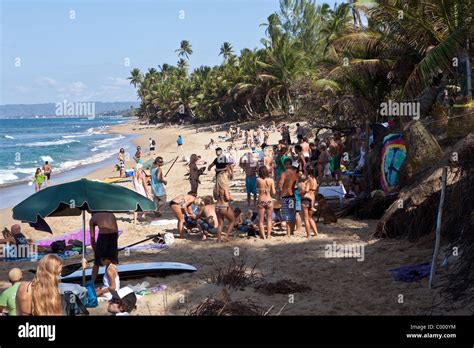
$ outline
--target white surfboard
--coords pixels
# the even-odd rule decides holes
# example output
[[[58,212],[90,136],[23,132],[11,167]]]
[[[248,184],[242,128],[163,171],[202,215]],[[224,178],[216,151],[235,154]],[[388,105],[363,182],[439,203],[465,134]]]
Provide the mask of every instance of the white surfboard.
[[[164,275],[176,273],[191,272],[198,271],[194,266],[182,263],[170,262],[151,262],[149,263],[138,263],[118,265],[117,268],[120,279],[132,278],[145,276]],[[61,278],[61,282],[71,282],[82,281],[82,269],[74,272],[67,276]],[[102,279],[105,272],[105,267],[100,267],[97,280]],[[91,278],[92,270],[93,269],[89,268],[85,271],[86,278],[87,280]]]

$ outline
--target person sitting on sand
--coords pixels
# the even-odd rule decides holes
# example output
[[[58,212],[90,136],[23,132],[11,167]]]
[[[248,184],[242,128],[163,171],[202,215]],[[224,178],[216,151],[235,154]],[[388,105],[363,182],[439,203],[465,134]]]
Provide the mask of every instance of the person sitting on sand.
[[[54,254],[50,254],[45,256],[39,261],[34,279],[30,282],[21,281],[16,294],[16,312],[18,316],[44,316],[63,315],[61,295],[59,289],[59,280],[62,269],[62,260]]]
[[[91,244],[94,254],[94,264],[92,272],[92,280],[94,283],[97,278],[99,268],[102,264],[102,260],[105,259],[111,260],[114,264],[118,264],[118,228],[116,219],[114,214],[109,212],[93,212],[89,223]],[[95,229],[97,226],[99,230],[98,237],[96,243],[95,234]]]
[[[247,234],[247,236],[257,237],[259,232],[259,229],[256,223],[257,221],[257,214],[252,211],[251,209],[247,210],[243,218],[240,209],[236,207],[236,210],[239,209],[237,212],[239,215],[239,219],[238,217],[239,223],[236,227],[238,231],[243,232]]]
[[[120,289],[120,280],[118,271],[116,266],[112,260],[105,256],[101,261],[103,266],[105,266],[105,272],[103,278],[103,284],[100,288],[96,288],[96,293],[97,297],[102,297],[108,300],[112,299],[111,291]]]
[[[116,290],[110,290],[111,295],[111,299],[108,306],[107,311],[113,315],[118,316],[129,315],[132,311],[136,309],[137,296],[134,292],[130,287],[126,286],[126,287]]]
[[[216,179],[216,183],[213,190],[213,195],[217,202],[216,205],[216,210],[218,221],[218,242],[221,242],[221,235],[223,228],[225,219],[229,220],[228,221],[228,226],[225,235],[225,242],[229,237],[232,232],[234,224],[234,215],[232,210],[230,207],[230,202],[232,199],[229,188],[229,171],[223,171],[218,174]]]
[[[46,179],[45,182],[46,187],[51,179],[51,177],[52,169],[48,161],[45,161],[45,162],[42,168],[44,175]]]
[[[165,186],[168,182],[163,178],[162,167],[164,162],[162,157],[157,157],[153,163],[153,168],[151,174],[151,189],[153,196],[153,201],[155,202],[156,210],[155,214],[159,217],[162,215],[160,211],[161,207],[166,203],[167,196]]]
[[[5,227],[3,231],[2,232],[4,238],[0,240],[0,244],[9,244],[7,243],[14,245],[24,245],[31,244],[32,241],[27,239],[23,233],[21,231],[21,227],[19,224],[15,224],[11,226],[10,231]]]
[[[21,283],[23,277],[22,272],[19,268],[12,268],[8,273],[9,280],[12,285],[8,288],[4,290],[0,296],[0,315],[4,315],[15,316],[17,315],[16,310],[16,294],[19,287]]]
[[[272,229],[272,211],[273,213],[272,195],[275,195],[276,193],[274,181],[269,175],[268,170],[266,166],[261,166],[258,170],[258,176],[256,185],[259,196],[257,206],[258,210],[259,222],[259,229],[261,238],[265,240],[265,229],[264,224],[265,216],[266,214],[267,226],[267,237],[269,240]]]
[[[205,149],[210,149],[214,148],[215,144],[214,139],[211,138],[209,143],[205,145]]]
[[[35,188],[35,192],[37,192],[41,190],[42,185],[46,178],[43,174],[41,168],[37,168],[34,176]]]
[[[185,213],[189,217],[195,219],[195,215],[193,211],[191,206],[194,204],[198,205],[201,201],[197,196],[196,192],[189,192],[186,194],[181,194],[171,200],[169,204],[171,210],[174,216],[177,218],[178,222],[177,229],[178,227],[179,238],[183,238],[183,230],[185,219]]]
[[[196,217],[198,223],[198,227],[201,233],[201,240],[206,240],[206,232],[213,234],[217,233],[218,222],[213,198],[210,196],[204,196]]]

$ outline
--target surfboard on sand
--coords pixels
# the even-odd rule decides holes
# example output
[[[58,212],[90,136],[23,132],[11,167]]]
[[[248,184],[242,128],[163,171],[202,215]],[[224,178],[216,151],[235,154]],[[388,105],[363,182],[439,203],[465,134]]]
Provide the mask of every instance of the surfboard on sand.
[[[106,178],[101,181],[105,183],[111,183],[109,184],[116,183],[128,182],[132,181],[130,177],[127,177],[123,178]]]
[[[133,278],[147,276],[164,276],[172,274],[177,274],[187,272],[194,272],[198,270],[194,266],[182,263],[170,262],[153,262],[149,263],[138,263],[119,265],[117,267],[120,279]],[[82,269],[81,269],[65,277],[61,277],[61,282],[78,282],[82,281]],[[105,272],[105,267],[100,267],[97,280],[102,279]],[[85,273],[86,275],[86,280],[90,280],[91,278],[92,269],[88,268]]]

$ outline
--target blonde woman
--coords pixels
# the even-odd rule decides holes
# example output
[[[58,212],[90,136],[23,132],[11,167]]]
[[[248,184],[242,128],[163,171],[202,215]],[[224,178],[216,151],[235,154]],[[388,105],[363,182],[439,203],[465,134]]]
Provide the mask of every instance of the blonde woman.
[[[19,287],[16,296],[16,305],[17,315],[22,316],[45,316],[63,315],[61,297],[59,289],[59,279],[62,269],[62,260],[57,256],[53,254],[49,254],[41,259],[38,264],[36,273],[32,282],[22,282]]]
[[[234,226],[234,221],[235,219],[233,211],[228,203],[232,200],[229,189],[229,171],[226,170],[218,173],[216,180],[216,183],[213,194],[217,202],[215,208],[218,221],[218,228],[217,230],[218,242],[221,242],[221,235],[223,228],[225,219],[229,220],[228,221],[228,228],[227,226],[225,241],[229,238]]]

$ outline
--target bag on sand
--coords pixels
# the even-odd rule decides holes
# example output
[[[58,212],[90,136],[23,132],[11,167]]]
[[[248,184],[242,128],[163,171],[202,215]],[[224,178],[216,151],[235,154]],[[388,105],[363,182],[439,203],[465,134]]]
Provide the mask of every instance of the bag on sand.
[[[74,316],[84,314],[89,316],[89,312],[80,299],[78,295],[75,294],[71,291],[65,291],[63,295],[61,295],[63,304],[63,312],[64,312],[66,316]]]
[[[170,246],[174,243],[175,239],[173,234],[171,233],[165,233],[163,237],[164,241],[166,245]]]
[[[94,286],[94,284],[92,281],[88,281],[85,285],[87,292],[85,299],[85,306],[89,308],[94,308],[98,306],[98,301]]]

